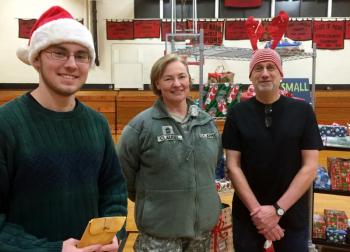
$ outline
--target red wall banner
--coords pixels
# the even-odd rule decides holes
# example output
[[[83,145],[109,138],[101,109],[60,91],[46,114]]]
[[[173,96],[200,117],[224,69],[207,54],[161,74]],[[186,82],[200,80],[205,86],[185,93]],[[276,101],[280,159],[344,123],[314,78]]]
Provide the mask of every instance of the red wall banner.
[[[301,21],[295,20],[296,21],[290,20],[288,23],[288,27],[285,36],[293,40],[298,41],[302,41],[311,40],[312,38],[312,21],[310,20],[305,20]]]
[[[18,37],[21,38],[29,39],[31,30],[33,26],[36,21],[36,19],[20,19],[18,20],[19,30]]]
[[[343,21],[314,21],[313,36],[313,43],[316,43],[316,48],[319,49],[344,49],[344,42],[345,26],[345,22]]]
[[[248,39],[248,38],[245,26],[245,21],[226,21],[225,26],[225,39],[228,40],[243,40]]]
[[[345,39],[350,39],[350,20],[346,20],[345,23],[346,28],[345,29]]]
[[[129,40],[134,39],[134,28],[133,21],[124,21],[120,22],[114,21],[106,21],[107,39],[108,40]]]
[[[171,33],[171,22],[165,21],[167,22],[162,22],[161,25],[161,40],[164,41],[166,40],[166,35],[167,33]]]
[[[225,0],[224,2],[224,6],[227,7],[231,7],[246,8],[257,7],[261,6],[262,2],[262,0]]]
[[[134,20],[134,38],[159,38],[160,34],[160,20]]]
[[[223,40],[224,22],[222,21],[198,21],[197,23],[197,27],[198,31],[203,28],[204,36],[204,44],[207,45],[222,45]]]

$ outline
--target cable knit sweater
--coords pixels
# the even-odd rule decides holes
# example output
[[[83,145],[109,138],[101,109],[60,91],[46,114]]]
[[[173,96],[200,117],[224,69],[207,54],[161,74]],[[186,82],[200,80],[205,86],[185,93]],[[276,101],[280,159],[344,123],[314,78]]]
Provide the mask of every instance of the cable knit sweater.
[[[90,219],[96,217],[116,215],[126,215],[127,199],[125,183],[119,164],[106,119],[101,115],[78,101],[74,110],[70,112],[53,112],[42,107],[30,94],[26,94],[0,107],[0,252],[31,251],[35,252],[54,251],[61,251],[63,241],[69,238],[79,239]]]

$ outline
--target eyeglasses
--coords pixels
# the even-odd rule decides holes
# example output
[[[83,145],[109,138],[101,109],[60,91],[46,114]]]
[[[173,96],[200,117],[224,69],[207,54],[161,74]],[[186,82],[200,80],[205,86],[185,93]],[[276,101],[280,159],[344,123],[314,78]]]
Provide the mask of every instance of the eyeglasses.
[[[264,110],[265,114],[265,126],[266,128],[270,128],[272,125],[272,105],[266,105]]]
[[[90,63],[91,59],[89,54],[88,52],[80,51],[73,54],[65,50],[59,49],[55,49],[51,50],[43,51],[46,53],[50,56],[51,59],[59,61],[67,61],[70,57],[72,54],[76,63],[82,63],[87,64],[85,63]]]

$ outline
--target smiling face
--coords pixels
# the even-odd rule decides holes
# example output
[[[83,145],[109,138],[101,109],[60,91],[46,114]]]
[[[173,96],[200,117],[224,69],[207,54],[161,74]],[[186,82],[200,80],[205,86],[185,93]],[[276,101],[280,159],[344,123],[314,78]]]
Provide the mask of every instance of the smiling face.
[[[282,77],[282,76],[275,64],[271,61],[267,61],[265,62],[261,62],[256,64],[252,70],[251,74],[250,79],[253,85],[254,85],[255,91],[258,94],[279,94],[279,88]]]
[[[183,63],[179,61],[173,61],[168,64],[165,68],[163,73],[160,77],[156,82],[156,87],[160,92],[162,97],[165,104],[174,104],[172,105],[180,104],[186,102],[186,98],[189,96],[190,90],[190,78],[187,67]]]
[[[82,55],[88,54],[88,49],[76,43],[62,43],[62,44],[51,46],[40,53],[38,57],[34,60],[33,65],[39,73],[40,79],[39,85],[44,85],[46,89],[60,96],[68,97],[74,95],[82,86],[86,81],[88,74],[90,63],[79,62],[79,58]],[[54,56],[67,55],[69,59],[63,60]]]

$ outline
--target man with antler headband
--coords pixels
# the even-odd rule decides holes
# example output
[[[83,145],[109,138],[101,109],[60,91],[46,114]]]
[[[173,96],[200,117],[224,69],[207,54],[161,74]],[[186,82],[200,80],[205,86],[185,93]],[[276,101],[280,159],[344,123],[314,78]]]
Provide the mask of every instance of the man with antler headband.
[[[283,74],[281,59],[275,50],[268,48],[254,50],[249,67],[249,77],[255,89],[256,96],[244,102],[238,103],[229,111],[223,133],[223,145],[226,151],[229,175],[235,190],[233,202],[233,232],[235,252],[248,252],[261,251],[265,240],[273,241],[275,251],[292,252],[308,251],[308,196],[307,191],[310,187],[316,174],[319,150],[322,146],[315,115],[310,105],[305,102],[282,96],[279,89]]]

